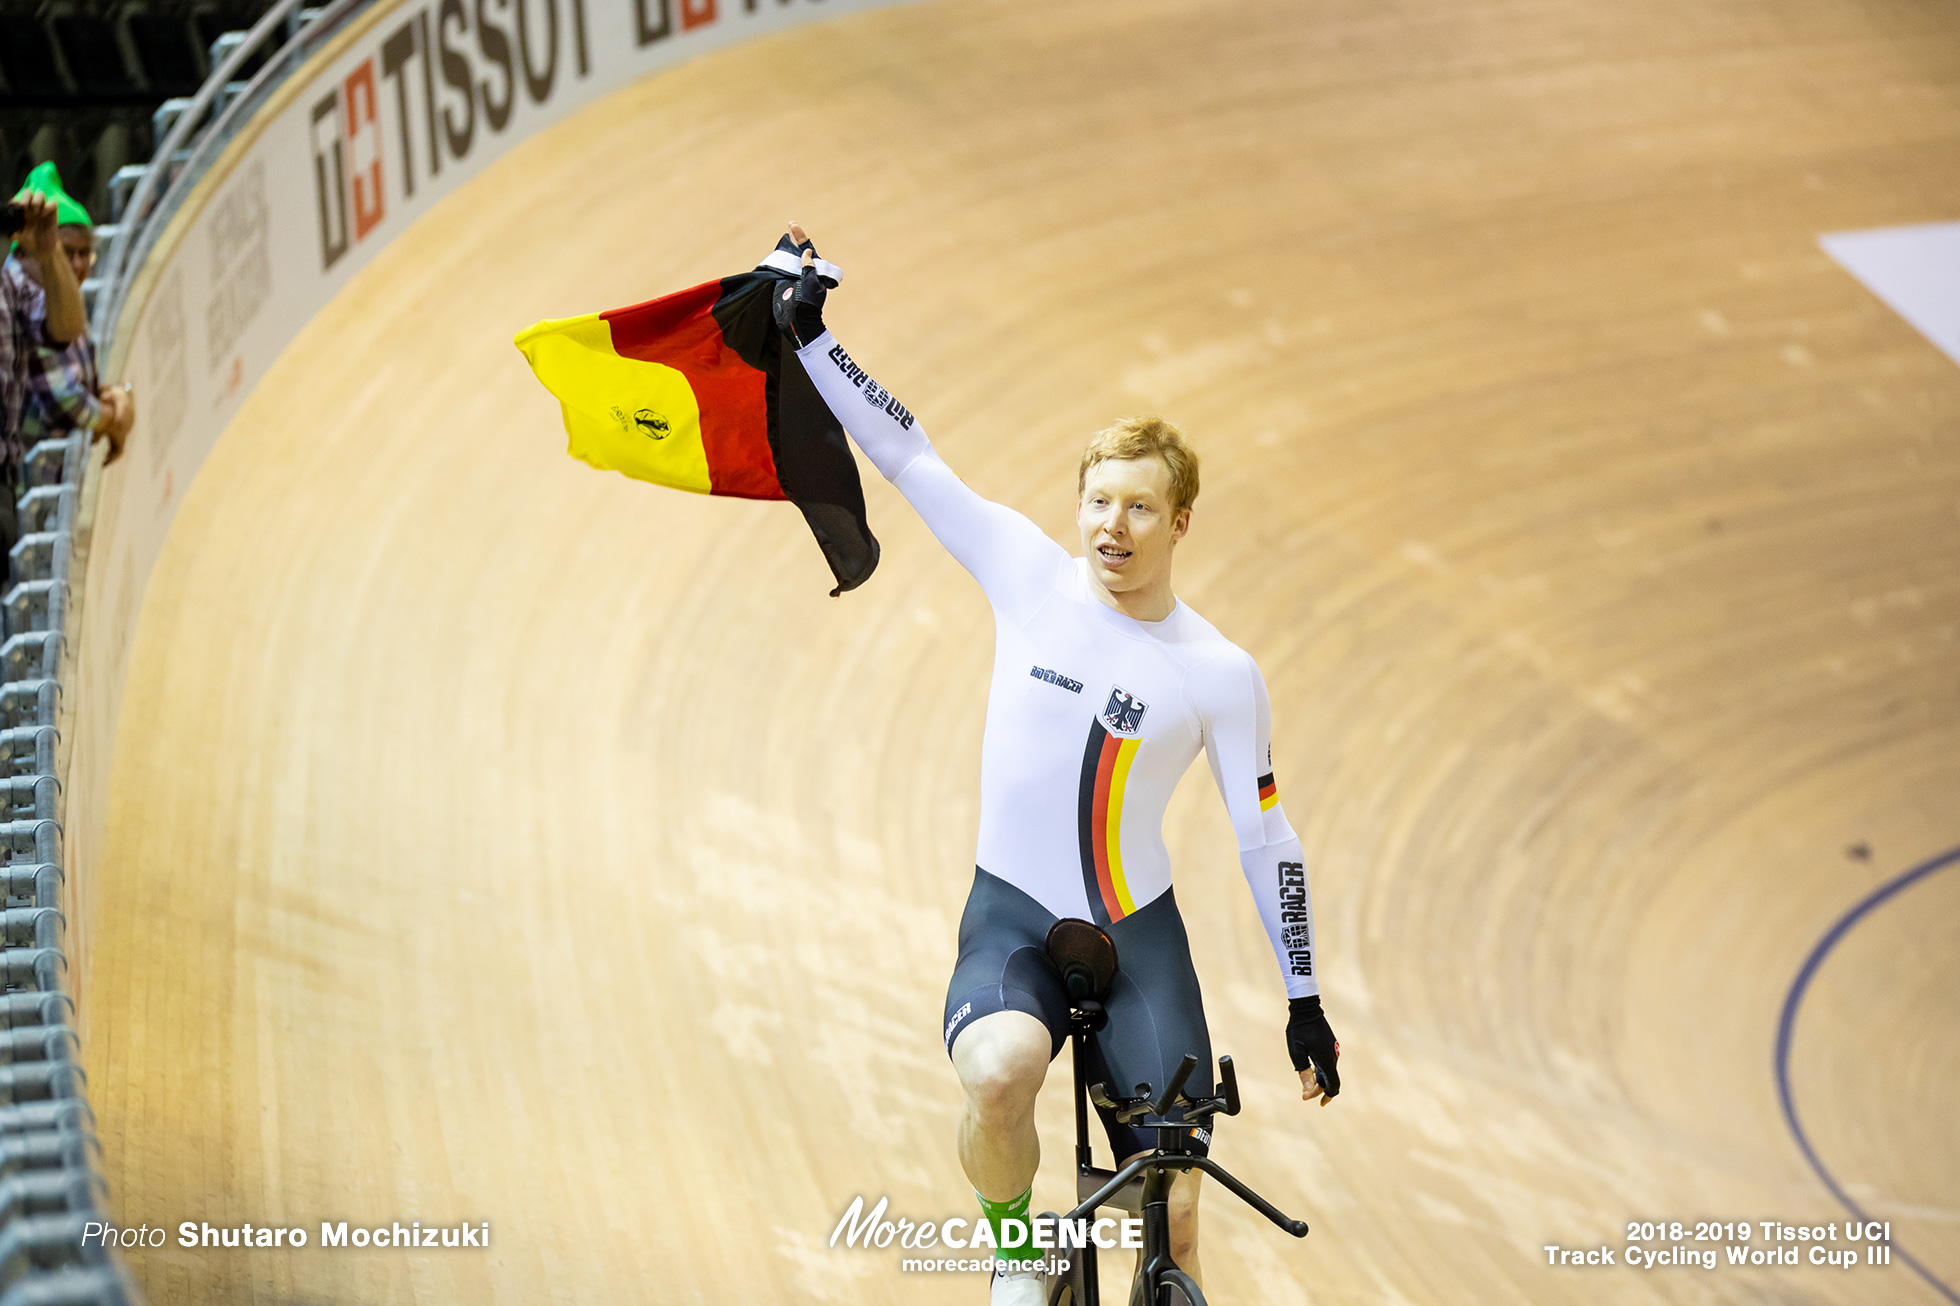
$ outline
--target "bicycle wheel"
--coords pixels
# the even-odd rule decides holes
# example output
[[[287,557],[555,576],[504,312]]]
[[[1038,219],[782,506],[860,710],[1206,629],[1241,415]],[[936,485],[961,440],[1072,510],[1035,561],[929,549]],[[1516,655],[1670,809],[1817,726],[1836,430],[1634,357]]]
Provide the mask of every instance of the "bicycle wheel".
[[[1185,1272],[1174,1268],[1165,1270],[1160,1279],[1157,1306],[1206,1306],[1206,1300],[1195,1281]]]

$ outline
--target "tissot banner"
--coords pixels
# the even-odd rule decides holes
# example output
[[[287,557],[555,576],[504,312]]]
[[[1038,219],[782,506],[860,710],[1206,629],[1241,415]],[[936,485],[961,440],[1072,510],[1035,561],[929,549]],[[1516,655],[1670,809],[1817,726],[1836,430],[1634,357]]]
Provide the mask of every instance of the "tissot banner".
[[[92,789],[103,781],[119,709],[124,666],[144,587],[184,491],[243,400],[311,318],[384,246],[445,196],[520,141],[632,82],[713,49],[809,22],[897,3],[885,0],[414,0],[361,12],[245,126],[176,217],[139,279],[106,356],[105,378],[134,383],[140,419],[128,455],[103,479],[88,563],[76,701],[90,705],[74,726],[76,775],[69,786],[72,835],[85,841],[100,818]]]

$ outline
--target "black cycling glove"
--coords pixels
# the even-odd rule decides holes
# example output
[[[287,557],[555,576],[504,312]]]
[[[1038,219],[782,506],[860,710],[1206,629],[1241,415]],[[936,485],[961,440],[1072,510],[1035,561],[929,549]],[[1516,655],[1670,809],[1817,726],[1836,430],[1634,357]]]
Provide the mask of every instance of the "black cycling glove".
[[[1304,1071],[1312,1064],[1317,1080],[1328,1098],[1338,1095],[1340,1084],[1337,1068],[1339,1045],[1322,1009],[1319,995],[1290,999],[1286,1034],[1288,1047],[1295,1071]]]
[[[800,348],[819,338],[826,330],[821,314],[827,293],[825,281],[813,266],[802,267],[797,282],[784,284],[776,291],[772,306],[777,327]],[[795,249],[798,254],[808,252],[814,256],[814,245],[807,240]]]

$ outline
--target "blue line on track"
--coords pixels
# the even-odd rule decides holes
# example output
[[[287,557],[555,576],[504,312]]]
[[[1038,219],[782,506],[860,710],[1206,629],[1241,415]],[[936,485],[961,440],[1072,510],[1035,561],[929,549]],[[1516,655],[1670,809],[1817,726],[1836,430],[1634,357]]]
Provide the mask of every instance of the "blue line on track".
[[[1856,924],[1885,902],[1920,880],[1960,862],[1960,847],[1956,847],[1917,865],[1871,892],[1833,925],[1808,956],[1788,992],[1780,1016],[1775,1055],[1775,1074],[1784,1117],[1806,1159],[1833,1196],[1863,1223],[1871,1218],[1846,1194],[1815,1152],[1798,1118],[1789,1077],[1789,1060],[1798,1010],[1805,993],[1827,955]],[[1894,1242],[1898,1256],[1949,1303],[1960,1306],[1960,1295]]]

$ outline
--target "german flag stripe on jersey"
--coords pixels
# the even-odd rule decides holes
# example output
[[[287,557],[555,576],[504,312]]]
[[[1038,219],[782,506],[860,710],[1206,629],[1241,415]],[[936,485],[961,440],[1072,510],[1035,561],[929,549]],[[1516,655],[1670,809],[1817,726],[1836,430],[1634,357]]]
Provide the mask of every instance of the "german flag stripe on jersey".
[[[1270,810],[1277,802],[1276,785],[1272,772],[1258,778],[1260,807],[1262,811]]]
[[[630,478],[702,494],[793,502],[803,511],[838,580],[838,592],[861,584],[875,567],[879,548],[867,525],[857,469],[841,428],[798,361],[789,360],[771,314],[770,293],[790,279],[767,269],[702,284],[632,307],[537,323],[514,338],[537,377],[559,402],[570,455],[597,469],[617,471]]]
[[[1110,924],[1137,910],[1123,868],[1121,845],[1121,819],[1129,772],[1140,740],[1111,735],[1099,721],[1091,726],[1082,768],[1078,818],[1081,858],[1086,891],[1096,923]]]

